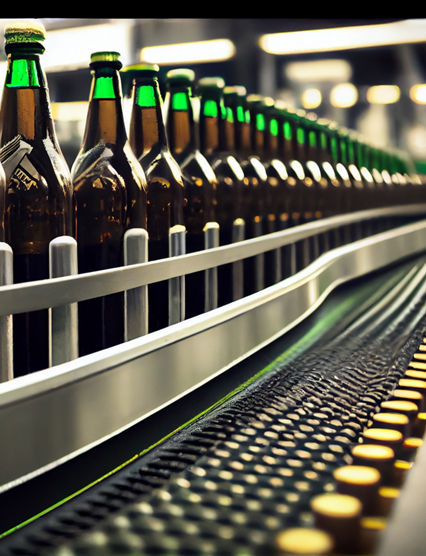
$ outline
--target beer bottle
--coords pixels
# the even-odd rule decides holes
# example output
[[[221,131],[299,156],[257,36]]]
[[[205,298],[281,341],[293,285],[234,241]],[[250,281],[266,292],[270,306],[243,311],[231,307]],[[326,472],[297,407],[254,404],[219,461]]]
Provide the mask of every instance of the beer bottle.
[[[85,129],[80,149],[71,169],[74,189],[76,222],[75,226],[78,249],[79,272],[82,273],[123,266],[123,235],[128,228],[146,228],[146,180],[142,169],[129,145],[123,114],[121,84],[119,71],[122,66],[117,52],[104,51],[92,53],[90,64],[92,79]],[[124,294],[120,293],[80,302],[79,307],[79,352],[83,355],[119,344],[124,341]]]
[[[259,138],[259,156],[266,173],[266,181],[264,187],[264,209],[263,213],[264,223],[263,232],[266,234],[276,232],[286,228],[288,224],[288,215],[286,193],[285,189],[288,176],[287,170],[284,164],[278,157],[278,124],[274,100],[270,97],[261,97],[257,105],[256,119],[259,127],[263,127],[263,137]],[[278,282],[282,276],[282,252],[289,250],[276,249],[265,253],[265,285],[268,286]]]
[[[147,227],[149,239],[148,244],[148,258],[152,261],[169,257],[169,231],[176,226],[185,226],[184,217],[184,206],[186,202],[184,195],[184,187],[181,169],[170,151],[166,129],[163,117],[163,100],[160,92],[159,79],[159,67],[155,64],[139,64],[122,69],[132,81],[132,107],[129,125],[129,140],[132,148],[144,170],[147,182]],[[169,289],[167,280],[148,285],[149,318],[149,331],[153,332],[169,325]]]
[[[321,210],[324,216],[328,217],[343,214],[349,211],[348,205],[350,196],[351,186],[350,177],[345,165],[346,161],[346,151],[339,142],[337,133],[332,133],[332,125],[330,121],[325,119],[317,119],[313,125],[317,133],[316,144],[318,147],[318,160],[321,171],[326,178],[326,185],[322,189],[322,200],[323,204]],[[332,248],[349,241],[351,237],[349,228],[343,226],[343,229],[334,228],[327,234],[328,242],[328,247]]]
[[[215,221],[215,209],[217,178],[210,164],[199,149],[199,138],[196,124],[199,118],[193,92],[195,73],[189,69],[181,68],[168,71],[166,78],[166,84],[167,90],[165,99],[166,113],[166,129],[172,155],[178,163],[182,171],[186,203],[184,207],[184,218],[187,234],[186,240],[187,252],[195,252],[204,248],[204,231],[206,223]],[[186,275],[186,318],[205,312],[205,295],[204,272],[199,272]]]
[[[308,223],[317,219],[318,215],[318,199],[320,172],[317,163],[313,160],[309,160],[308,141],[308,128],[304,111],[294,111],[289,114],[294,124],[294,135],[296,159],[301,167],[303,177],[301,181],[303,205],[302,206],[302,223]],[[319,254],[319,242],[317,236],[312,236],[307,240],[308,250],[308,256],[305,260],[305,264],[315,259]]]
[[[234,239],[234,234],[237,229],[243,232],[243,203],[244,173],[232,149],[233,133],[232,128],[226,127],[227,119],[229,124],[230,111],[226,111],[223,100],[224,80],[219,77],[205,77],[198,80],[197,89],[200,99],[200,119],[199,123],[200,135],[200,149],[210,163],[217,177],[216,204],[216,219],[220,226],[220,241],[222,245],[232,243]],[[218,267],[218,301],[219,307],[242,296],[243,278],[240,265],[225,264]],[[240,274],[234,273],[237,267]]]
[[[344,204],[344,212],[353,212],[362,210],[366,208],[366,197],[365,192],[366,188],[359,168],[357,164],[354,140],[354,132],[346,128],[337,126],[334,122],[330,124],[331,138],[331,147],[333,152],[333,156],[337,160],[336,171],[345,178],[344,182],[346,185],[346,174],[349,176],[350,186],[345,189]],[[356,222],[349,227],[349,235],[352,240],[360,239],[364,234],[364,226],[363,222]]]
[[[355,164],[359,171],[363,185],[363,198],[361,204],[361,208],[365,210],[370,209],[375,207],[375,199],[376,185],[373,177],[367,165],[368,163],[365,154],[365,148],[359,133],[352,130],[351,133],[354,150],[354,155]],[[373,230],[373,223],[371,219],[366,219],[363,224],[365,234],[370,235]]]
[[[287,106],[280,104],[278,108],[279,135],[280,143],[279,149],[281,154],[280,158],[286,166],[288,172],[287,187],[289,207],[289,226],[296,226],[301,224],[305,221],[303,215],[305,208],[305,174],[303,166],[297,157],[298,153],[298,148],[296,138],[296,130],[294,112]],[[291,274],[305,267],[309,262],[310,257],[309,252],[309,240],[302,240],[291,245],[292,256],[291,257]],[[283,255],[285,261],[289,259]],[[283,270],[287,275],[287,269]]]
[[[50,241],[59,235],[72,235],[72,187],[70,173],[58,144],[50,108],[50,100],[46,77],[42,68],[40,58],[44,51],[45,31],[41,24],[26,21],[9,24],[5,30],[5,49],[7,56],[7,70],[0,111],[0,160],[3,165],[6,176],[5,225],[5,240],[12,247],[14,255],[14,282],[22,282],[49,278],[48,250]],[[18,376],[48,367],[48,310],[43,310],[14,316],[14,375]]]
[[[265,186],[267,178],[265,169],[256,151],[254,131],[257,122],[253,118],[254,106],[259,97],[252,95],[247,96],[242,88],[224,87],[224,103],[227,116],[226,123],[230,137],[230,145],[244,173],[242,200],[244,209],[244,217],[246,225],[246,238],[252,238],[260,236],[264,233]],[[264,288],[264,257],[263,253],[244,261],[244,294],[248,295]],[[260,133],[262,142],[263,140],[263,128]]]

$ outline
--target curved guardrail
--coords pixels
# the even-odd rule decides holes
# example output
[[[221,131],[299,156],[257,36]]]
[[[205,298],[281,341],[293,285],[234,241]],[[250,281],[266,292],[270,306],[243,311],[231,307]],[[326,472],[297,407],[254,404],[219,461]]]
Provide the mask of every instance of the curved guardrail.
[[[420,220],[328,251],[299,273],[256,293],[158,331],[135,338],[112,348],[76,359],[0,384],[0,420],[8,425],[0,428],[0,445],[4,448],[0,470],[0,492],[84,451],[147,417],[218,375],[290,330],[315,310],[337,285],[425,251],[426,241],[426,220]],[[231,245],[151,263],[145,263],[83,275],[61,277],[30,284],[12,285],[0,287],[0,314],[64,305],[92,297],[143,286],[155,280],[174,278],[186,273],[210,268],[257,254],[366,217],[380,217],[398,214],[422,215],[425,206],[367,212],[343,217],[336,217]]]

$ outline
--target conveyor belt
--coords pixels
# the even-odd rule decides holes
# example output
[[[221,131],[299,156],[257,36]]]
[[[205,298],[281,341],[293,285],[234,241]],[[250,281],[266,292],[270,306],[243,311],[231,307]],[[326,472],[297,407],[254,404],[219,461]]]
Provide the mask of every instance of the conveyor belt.
[[[312,524],[310,501],[315,494],[334,490],[333,470],[351,460],[351,450],[380,404],[396,386],[422,340],[426,327],[426,265],[423,257],[340,288],[313,316],[288,338],[270,347],[250,361],[264,366],[252,367],[250,378],[203,415],[123,469],[86,492],[5,538],[0,544],[0,554],[21,555],[55,554],[65,556],[76,554],[110,555],[127,554],[216,554],[273,555],[276,534],[286,527]],[[265,353],[271,358],[266,364]]]

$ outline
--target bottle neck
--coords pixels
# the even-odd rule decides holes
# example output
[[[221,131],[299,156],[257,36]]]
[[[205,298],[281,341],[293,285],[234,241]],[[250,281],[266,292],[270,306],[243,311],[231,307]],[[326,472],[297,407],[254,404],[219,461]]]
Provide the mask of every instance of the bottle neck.
[[[110,145],[119,145],[123,146],[127,140],[127,136],[126,132],[122,107],[122,101],[121,82],[119,76],[118,70],[108,66],[101,66],[94,69],[91,87],[85,131],[83,137],[83,148],[91,148],[101,142]]]
[[[251,122],[251,148],[254,155],[261,157],[263,157],[264,153],[265,143],[265,118],[263,113],[262,113],[255,108],[251,112],[250,116]]]
[[[235,130],[234,113],[230,107],[225,107],[222,103],[221,107],[222,113],[222,117],[219,123],[219,127],[220,131],[219,137],[221,150],[225,151],[225,152],[234,154],[236,145],[235,140]]]
[[[133,90],[133,97],[132,112],[130,120],[129,133],[129,140],[135,154],[138,159],[142,159],[148,156],[150,159],[163,151],[169,151],[169,146],[163,116],[162,108],[163,104],[158,82],[158,78],[137,78],[134,83]]]
[[[327,132],[323,127],[319,127],[316,132],[317,139],[318,151],[319,160],[321,163],[328,162],[332,162],[331,154],[328,147],[328,141]]]
[[[306,135],[306,131],[304,127],[300,122],[296,122],[295,129],[294,137],[295,143],[294,143],[296,159],[302,164],[306,162],[307,160]]]
[[[193,107],[191,101],[191,93],[189,87],[172,89],[167,93],[168,97],[167,102],[168,106],[167,115],[166,126],[169,145],[172,155],[178,160],[197,149],[197,142],[195,134],[195,128]]]
[[[295,159],[294,150],[294,141],[293,137],[294,133],[293,127],[288,117],[284,116],[281,121],[281,131],[280,135],[281,143],[280,150],[282,154],[282,158],[285,163],[288,163]]]
[[[47,84],[44,72],[41,66],[39,53],[21,51],[9,52],[6,78],[2,98],[0,119],[1,123],[1,144],[3,145],[18,135],[30,141],[49,137],[55,142],[54,127]]]
[[[221,111],[221,107],[219,99],[202,96],[201,98],[199,127],[200,131],[200,149],[206,156],[210,156],[218,152],[220,148],[220,121],[222,117]]]
[[[275,158],[278,156],[279,140],[279,127],[277,118],[273,115],[269,114],[266,118],[265,149],[265,157],[270,160]]]
[[[250,128],[250,114],[249,110],[246,110],[242,101],[234,100],[235,101],[228,104],[228,108],[232,111],[234,134],[234,143],[235,151],[240,158],[245,158],[249,155],[251,150],[250,145],[251,145]]]

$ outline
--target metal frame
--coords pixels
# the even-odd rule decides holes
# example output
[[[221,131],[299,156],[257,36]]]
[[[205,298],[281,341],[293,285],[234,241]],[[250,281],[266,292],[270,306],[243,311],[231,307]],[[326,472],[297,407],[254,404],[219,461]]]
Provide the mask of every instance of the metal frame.
[[[259,292],[156,332],[132,339],[118,346],[0,384],[0,444],[3,450],[0,478],[1,492],[85,451],[149,416],[225,371],[285,333],[314,311],[337,285],[425,251],[426,239],[426,220],[420,220],[349,244],[325,253],[299,273]],[[178,277],[190,272],[209,269],[287,245],[325,231],[361,220],[401,215],[424,215],[426,205],[377,210],[330,218],[266,236],[171,259],[135,265],[83,275],[74,275],[26,284],[0,286],[0,317],[11,313],[70,304],[92,297],[142,287],[151,282]]]

